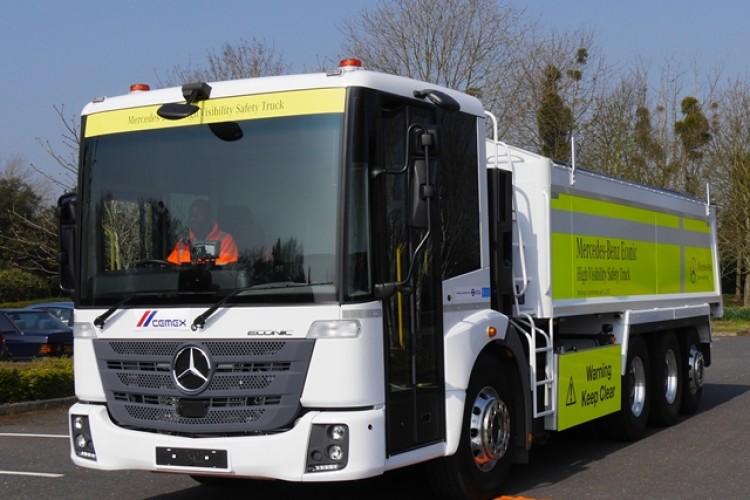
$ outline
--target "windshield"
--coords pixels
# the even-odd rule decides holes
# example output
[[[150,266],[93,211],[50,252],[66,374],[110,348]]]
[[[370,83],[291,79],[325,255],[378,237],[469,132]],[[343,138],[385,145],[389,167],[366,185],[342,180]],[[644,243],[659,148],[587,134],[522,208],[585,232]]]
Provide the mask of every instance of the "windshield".
[[[101,135],[84,139],[81,171],[82,225],[80,303],[91,305],[114,304],[126,297],[147,297],[150,303],[207,303],[233,292],[233,300],[255,302],[312,302],[336,300],[338,279],[337,248],[343,128],[343,113],[301,115],[210,124],[199,124]]]

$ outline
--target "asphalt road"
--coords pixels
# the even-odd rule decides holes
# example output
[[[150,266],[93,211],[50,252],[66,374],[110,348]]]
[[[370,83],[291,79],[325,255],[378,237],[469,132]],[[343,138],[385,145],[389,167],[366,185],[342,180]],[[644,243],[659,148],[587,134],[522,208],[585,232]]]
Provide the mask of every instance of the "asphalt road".
[[[556,500],[590,498],[659,498],[672,499],[703,498],[739,499],[750,496],[750,434],[746,429],[750,406],[750,337],[716,337],[713,347],[713,365],[708,368],[702,405],[698,414],[683,418],[673,427],[651,429],[645,438],[635,443],[606,441],[594,425],[555,434],[547,444],[533,450],[530,464],[515,467],[504,491],[506,496]],[[239,498],[268,499],[309,498],[414,500],[434,498],[419,468],[406,469],[375,478],[342,484],[327,485],[245,481],[232,488],[220,490],[199,485],[188,476],[135,472],[101,472],[75,467],[69,459],[65,407],[55,409],[0,416],[0,498],[29,499],[91,498],[181,500],[220,497],[224,500]]]

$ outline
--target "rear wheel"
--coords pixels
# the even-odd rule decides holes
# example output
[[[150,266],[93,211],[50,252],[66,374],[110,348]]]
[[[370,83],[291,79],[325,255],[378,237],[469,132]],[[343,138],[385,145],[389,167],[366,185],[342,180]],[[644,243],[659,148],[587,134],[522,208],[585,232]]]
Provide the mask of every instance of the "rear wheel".
[[[636,336],[632,336],[629,343],[625,374],[622,378],[621,391],[621,409],[606,420],[605,430],[609,436],[618,439],[634,441],[640,438],[647,428],[650,409],[649,387],[650,373],[650,366],[647,348],[643,338]]]
[[[702,347],[698,335],[695,331],[690,331],[687,335],[682,357],[683,382],[681,408],[682,413],[689,414],[695,413],[698,409],[702,395],[704,377],[705,359],[702,351]]]
[[[435,492],[440,498],[451,499],[459,498],[474,499],[492,498],[498,495],[502,484],[508,473],[511,463],[512,411],[512,390],[502,364],[490,356],[481,356],[476,364],[468,387],[459,446],[455,454],[429,463],[428,469]]]
[[[651,419],[652,423],[662,426],[669,426],[675,423],[679,415],[682,400],[683,370],[680,365],[681,355],[678,339],[674,333],[667,332],[659,336],[653,368],[652,400]]]

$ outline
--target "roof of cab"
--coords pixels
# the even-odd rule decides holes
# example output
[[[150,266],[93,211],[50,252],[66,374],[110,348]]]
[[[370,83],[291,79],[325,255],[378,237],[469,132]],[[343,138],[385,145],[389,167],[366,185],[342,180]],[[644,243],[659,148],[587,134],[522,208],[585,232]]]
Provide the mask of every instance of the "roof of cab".
[[[414,98],[414,91],[428,88],[441,90],[458,101],[462,111],[479,116],[484,116],[484,110],[481,103],[477,98],[451,89],[404,77],[360,69],[340,70],[328,73],[318,73],[276,76],[231,80],[219,82],[206,82],[212,87],[211,98],[216,98],[307,89],[361,87],[382,90],[393,94]],[[106,98],[98,98],[86,105],[81,114],[86,115],[103,111],[185,101],[181,87],[171,87],[162,89],[134,92],[124,95]]]

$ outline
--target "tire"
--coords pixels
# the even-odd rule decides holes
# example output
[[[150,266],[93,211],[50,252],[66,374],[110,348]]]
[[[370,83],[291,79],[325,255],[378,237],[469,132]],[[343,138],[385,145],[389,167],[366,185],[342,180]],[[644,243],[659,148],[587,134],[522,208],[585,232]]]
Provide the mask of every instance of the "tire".
[[[671,426],[676,422],[680,412],[683,392],[684,370],[681,362],[682,358],[678,340],[674,332],[666,332],[658,337],[653,366],[651,394],[652,393],[651,423],[660,426]]]
[[[683,384],[682,391],[681,412],[685,414],[693,414],[697,412],[701,401],[704,378],[705,360],[703,353],[703,348],[699,338],[697,332],[691,330],[687,334],[683,352]]]
[[[509,471],[511,463],[511,443],[513,432],[513,391],[503,366],[498,360],[490,356],[482,355],[478,360],[474,368],[467,391],[460,441],[457,451],[454,455],[431,461],[427,469],[436,497],[446,499],[490,499],[499,496],[501,487]]]
[[[650,367],[647,347],[644,340],[638,336],[631,336],[629,344],[625,373],[622,378],[621,391],[621,410],[607,418],[605,422],[605,431],[608,436],[615,439],[629,441],[636,441],[642,437],[648,425],[651,403],[649,395]]]

